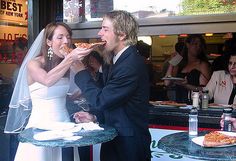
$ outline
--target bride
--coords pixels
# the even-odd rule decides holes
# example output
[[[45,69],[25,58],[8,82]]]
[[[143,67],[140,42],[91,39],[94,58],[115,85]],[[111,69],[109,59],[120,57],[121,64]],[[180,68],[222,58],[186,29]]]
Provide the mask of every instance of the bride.
[[[26,128],[35,127],[40,124],[44,124],[48,122],[58,121],[63,122],[69,122],[70,118],[65,106],[66,100],[66,94],[69,89],[69,73],[71,65],[76,61],[89,54],[92,50],[82,50],[78,48],[74,49],[68,54],[63,50],[65,46],[70,48],[72,32],[67,24],[60,22],[54,22],[47,25],[45,29],[41,31],[31,47],[25,58],[20,70],[11,100],[5,128],[5,133],[19,133],[26,125]],[[61,148],[53,148],[36,146],[29,143],[19,143],[14,161],[22,161],[26,160],[39,161],[56,161],[61,160]],[[79,160],[78,155],[77,158]]]

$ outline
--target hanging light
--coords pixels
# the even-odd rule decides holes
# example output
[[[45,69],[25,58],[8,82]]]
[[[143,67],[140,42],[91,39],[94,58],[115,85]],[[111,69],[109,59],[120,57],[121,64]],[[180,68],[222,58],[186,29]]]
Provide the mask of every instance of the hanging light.
[[[167,36],[165,35],[159,35],[159,38],[165,38]]]
[[[187,37],[189,35],[187,34],[181,34],[178,36],[183,37]]]
[[[213,36],[213,33],[205,33],[205,36]]]

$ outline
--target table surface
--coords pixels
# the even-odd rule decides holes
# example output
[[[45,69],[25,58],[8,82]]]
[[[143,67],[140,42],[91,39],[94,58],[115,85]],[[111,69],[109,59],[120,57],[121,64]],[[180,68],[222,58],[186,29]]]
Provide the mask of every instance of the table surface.
[[[77,140],[66,140],[62,139],[54,140],[40,141],[36,140],[33,138],[34,134],[41,132],[43,131],[38,129],[32,128],[26,129],[20,133],[18,137],[20,142],[24,142],[31,143],[38,146],[51,147],[70,147],[77,146],[79,147],[93,145],[109,141],[113,139],[117,136],[117,130],[116,132],[115,128],[109,127],[103,125],[99,125],[105,129],[103,130],[84,131],[76,132],[75,135],[78,136],[82,136],[82,138]]]
[[[169,153],[178,154],[180,154],[186,157],[197,159],[206,160],[215,160],[213,161],[222,160],[236,160],[236,150],[235,146],[212,148],[201,147],[190,140],[194,137],[189,137],[188,132],[179,132],[177,133],[176,133],[165,136],[159,140],[158,144],[158,148],[159,148]],[[210,131],[201,131],[203,132],[199,132],[198,136],[202,136],[209,132]]]

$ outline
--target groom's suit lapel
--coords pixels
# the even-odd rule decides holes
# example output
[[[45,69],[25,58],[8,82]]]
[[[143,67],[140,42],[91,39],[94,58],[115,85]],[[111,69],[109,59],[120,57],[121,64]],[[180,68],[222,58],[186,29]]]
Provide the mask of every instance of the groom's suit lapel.
[[[129,52],[133,50],[132,49],[134,48],[130,47],[128,49],[124,51],[115,63],[116,64],[107,65],[104,71],[104,75],[102,76],[104,76],[103,81],[104,79],[104,84],[108,84],[107,83],[110,79],[112,76],[112,71],[114,71],[114,69],[119,68],[119,67],[124,60],[125,62],[126,57],[127,57],[133,52]]]

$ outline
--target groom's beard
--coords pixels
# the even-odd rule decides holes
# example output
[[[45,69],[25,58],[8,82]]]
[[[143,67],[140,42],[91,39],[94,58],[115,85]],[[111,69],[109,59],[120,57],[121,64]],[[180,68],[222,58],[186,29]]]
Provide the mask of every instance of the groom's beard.
[[[109,51],[103,50],[102,52],[102,56],[105,63],[106,64],[111,64],[111,62],[113,58],[113,53]]]

